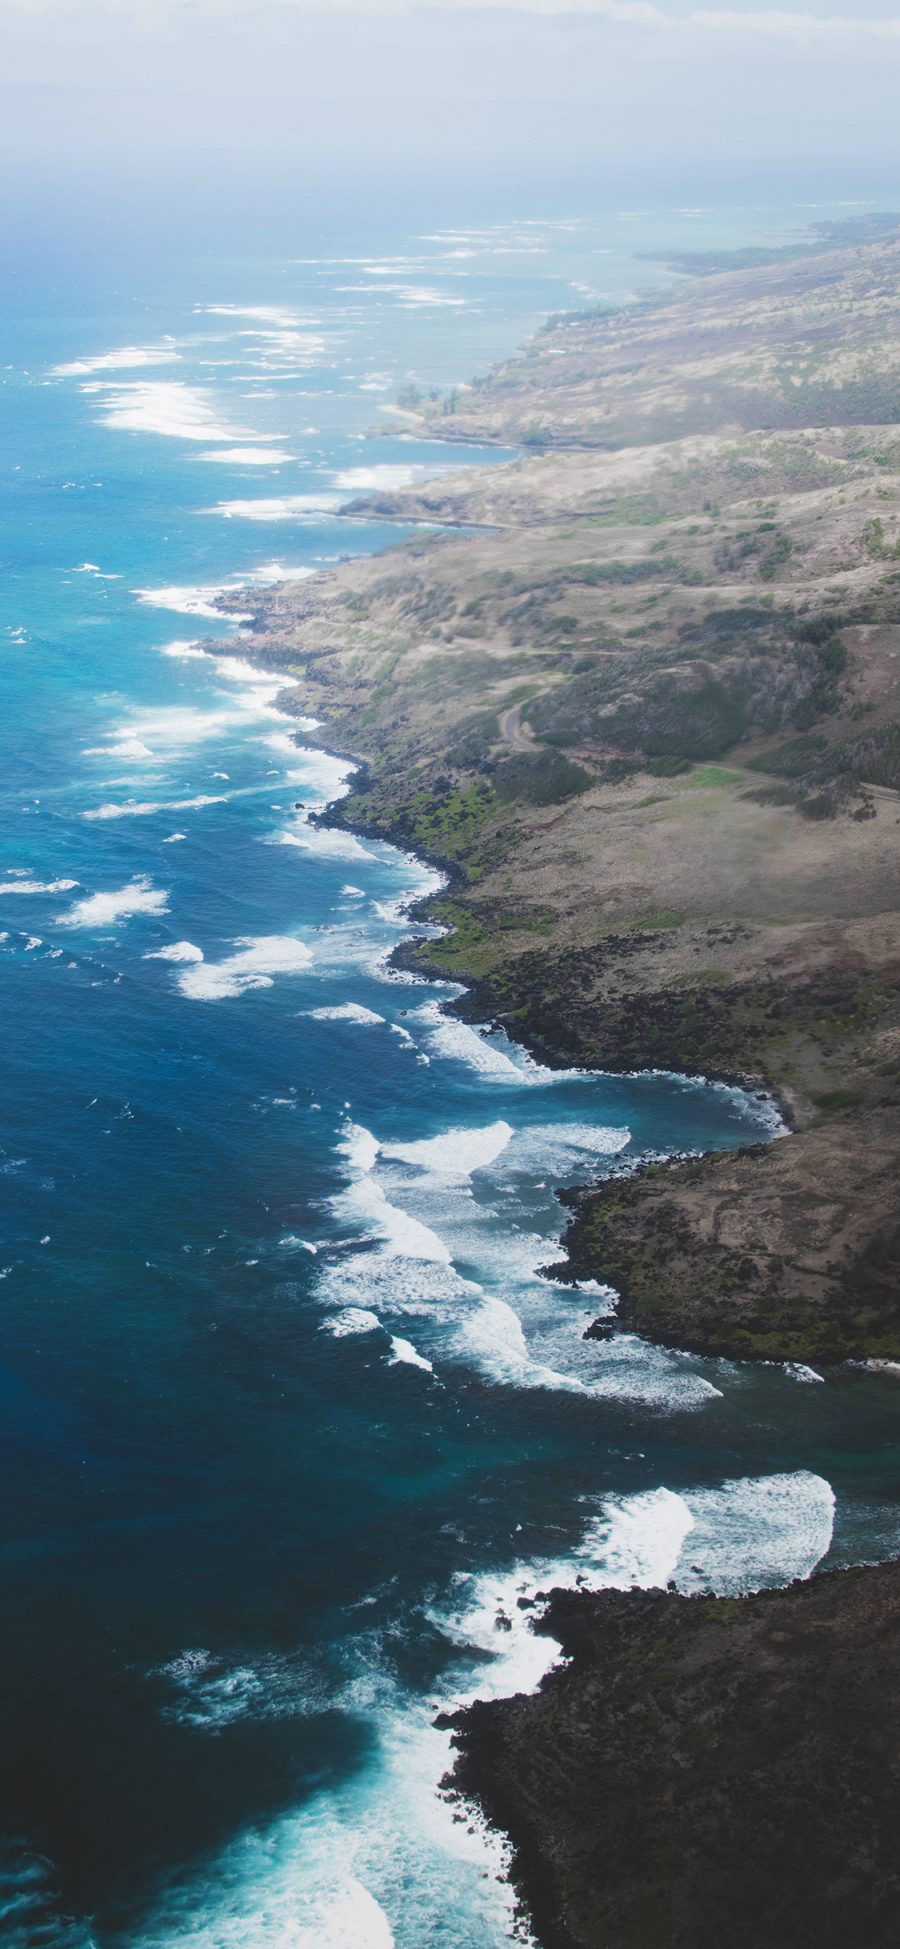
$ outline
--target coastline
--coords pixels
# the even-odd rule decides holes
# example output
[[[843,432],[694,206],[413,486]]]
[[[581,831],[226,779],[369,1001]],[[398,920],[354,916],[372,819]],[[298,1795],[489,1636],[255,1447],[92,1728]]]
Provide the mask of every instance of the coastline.
[[[632,331],[639,353],[618,428],[592,420],[594,460],[562,451],[390,497],[398,521],[507,510],[507,524],[456,519],[459,536],[418,537],[301,587],[252,591],[252,655],[296,682],[294,709],[314,712],[361,771],[321,821],[393,841],[447,877],[414,914],[449,930],[439,939],[400,946],[396,965],[466,985],[454,1012],[501,1027],[544,1064],[623,1073],[660,1068],[765,1092],[789,1126],[780,1140],[658,1165],[560,1198],[574,1212],[553,1277],[608,1281],[621,1294],[614,1322],[665,1347],[742,1359],[896,1368],[900,1337],[894,1197],[900,1154],[900,928],[889,890],[897,869],[894,659],[898,643],[890,585],[896,521],[866,420],[823,420],[821,372],[814,414],[732,428],[736,385],[723,380],[719,413],[739,462],[726,513],[703,492],[731,470],[720,432],[658,403],[651,444],[621,452],[640,412],[639,367],[663,314],[692,309],[684,294],[596,329],[601,346]],[[546,1949],[665,1949],[720,1940],[722,1912],[700,1926],[700,1889],[733,1821],[765,1822],[763,1791],[749,1811],[739,1775],[723,1779],[699,1840],[678,1837],[679,1784],[687,1765],[715,1774],[729,1728],[710,1745],[672,1722],[683,1653],[695,1677],[692,1728],[705,1723],[720,1675],[715,1634],[742,1641],[737,1744],[765,1787],[778,1773],[752,1742],[779,1633],[806,1647],[808,1615],[835,1682],[859,1634],[871,1650],[897,1603],[893,1565],[829,1575],[741,1599],[554,1591],[539,1624],[570,1660],[529,1696],[470,1707],[452,1721],[462,1756],[449,1785],[513,1841],[513,1879]],[[786,1857],[770,1850],[744,1914],[726,1914],[729,1941],[850,1943],[865,1911],[872,1945],[890,1941],[900,1918],[900,1887],[880,1828],[864,1876],[847,1869],[838,1903],[829,1897],[821,1833]],[[743,317],[779,298],[830,306],[837,357],[866,313],[858,260],[900,282],[894,242],[795,266],[712,276],[705,282],[737,369]],[[527,414],[584,413],[584,381],[565,372],[592,344],[592,327],[561,323],[563,349],[538,400],[525,359],[480,390],[476,437],[509,444]],[[789,1723],[788,1797],[815,1797],[841,1721],[808,1733],[817,1675],[789,1658],[779,1694]],[[862,1678],[855,1713],[862,1805],[886,1804],[877,1690]],[[615,1742],[642,1701],[658,1625],[674,1623],[655,1671],[655,1733],[629,1758]],[[579,1740],[599,1776],[617,1752],[618,1785],[599,1795],[578,1787]],[[618,1804],[637,1820],[649,1791],[653,1822],[616,1854]],[[659,670],[686,717],[677,746],[660,718]],[[818,1932],[798,1935],[798,1908],[781,1901],[788,1868]],[[747,478],[764,463],[778,473],[767,500],[747,496]],[[701,898],[691,905],[690,872],[662,897],[693,846]],[[900,451],[882,416],[877,428],[897,472]],[[600,1902],[612,1866],[632,1883]],[[628,647],[661,632],[658,660]],[[591,685],[601,661],[612,675],[598,701]],[[703,674],[682,673],[699,638]],[[842,512],[853,479],[853,528]],[[651,1791],[662,1758],[669,1786]],[[824,1795],[826,1831],[838,1817]],[[852,287],[851,324],[839,316]]]
[[[895,1683],[900,1605],[900,1564],[822,1573],[784,1589],[740,1597],[684,1596],[658,1590],[554,1591],[535,1629],[560,1641],[564,1658],[533,1694],[477,1704],[448,1719],[458,1760],[444,1787],[463,1806],[473,1804],[513,1842],[512,1883],[545,1949],[712,1949],[724,1940],[738,1949],[824,1944],[830,1949],[889,1949],[900,1918],[900,1880],[893,1841],[898,1791],[890,1759],[898,1736]]]

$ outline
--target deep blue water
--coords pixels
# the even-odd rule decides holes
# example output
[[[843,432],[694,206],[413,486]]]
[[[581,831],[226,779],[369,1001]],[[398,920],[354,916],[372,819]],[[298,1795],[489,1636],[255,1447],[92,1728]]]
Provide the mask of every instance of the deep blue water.
[[[297,741],[267,676],[199,650],[222,630],[209,591],[391,545],[398,530],[335,512],[360,485],[459,463],[445,448],[366,434],[407,379],[445,385],[512,351],[545,312],[646,286],[664,273],[629,254],[657,243],[744,241],[803,220],[792,210],[481,225],[450,233],[420,216],[388,236],[320,218],[287,252],[151,253],[140,271],[71,249],[13,266],[2,348],[2,891],[2,1567],[4,1930],[21,1945],[308,1945],[308,1949],[480,1949],[512,1939],[497,1850],[453,1819],[436,1792],[448,1746],[430,1726],[436,1705],[534,1680],[545,1655],[515,1597],[556,1577],[741,1589],[897,1548],[897,1392],[869,1376],[736,1366],[580,1337],[605,1297],[540,1279],[562,1227],[554,1190],[645,1154],[750,1142],[773,1125],[768,1105],[679,1078],[553,1075],[441,1013],[454,990],[392,976],[386,960],[429,873],[391,848],[308,827],[305,814],[344,788],[325,724]]]

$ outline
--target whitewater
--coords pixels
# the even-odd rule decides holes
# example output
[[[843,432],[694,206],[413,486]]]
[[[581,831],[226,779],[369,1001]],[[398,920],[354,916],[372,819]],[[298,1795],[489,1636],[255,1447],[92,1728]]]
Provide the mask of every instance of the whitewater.
[[[575,292],[619,299],[636,272],[612,219],[472,225],[444,234],[423,218],[396,235],[301,240],[269,264],[220,251],[176,271],[161,255],[134,291],[62,270],[52,306],[23,293],[7,324],[0,402],[11,469],[5,480],[3,856],[0,860],[0,980],[3,986],[2,1452],[4,1843],[0,1920],[11,1943],[65,1949],[285,1949],[494,1949],[518,1939],[500,1841],[457,1813],[440,1786],[453,1755],[435,1716],[464,1700],[535,1686],[556,1649],[530,1630],[531,1598],[556,1583],[741,1592],[900,1548],[889,1466],[890,1382],[713,1361],[654,1348],[630,1334],[585,1340],[588,1322],[616,1308],[610,1288],[553,1281],[564,1218],[555,1191],[670,1154],[778,1138],[772,1104],[696,1078],[556,1072],[452,1011],[459,989],[398,972],[390,959],[437,874],[402,851],[314,818],[353,787],[354,766],[261,664],[244,616],[219,611],[219,594],[325,572],[349,554],[389,547],[403,530],[340,513],[360,490],[411,484],[459,461],[398,429],[385,405],[405,383],[448,385],[512,348]],[[699,242],[734,236],[736,218],[695,216]],[[685,213],[627,241],[649,247]],[[497,451],[467,450],[469,465],[497,464]]]

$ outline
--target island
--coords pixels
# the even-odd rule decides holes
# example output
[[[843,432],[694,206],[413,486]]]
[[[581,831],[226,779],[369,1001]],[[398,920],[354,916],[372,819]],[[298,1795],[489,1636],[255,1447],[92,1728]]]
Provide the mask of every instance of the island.
[[[252,619],[253,657],[284,674],[287,707],[323,719],[329,742],[359,761],[352,790],[328,819],[399,842],[442,866],[447,880],[424,910],[444,931],[401,950],[407,965],[464,983],[468,1019],[499,1023],[547,1064],[700,1073],[776,1097],[785,1133],[744,1150],[650,1166],[563,1196],[571,1214],[559,1276],[610,1283],[620,1296],[613,1323],[670,1346],[744,1359],[900,1363],[900,218],[825,226],[797,248],[685,263],[678,281],[638,303],[551,319],[519,357],[441,399],[404,399],[404,426],[430,437],[516,449],[521,456],[349,504],[344,513],[395,519],[404,531],[387,552],[233,599]],[[703,1945],[888,1944],[900,1929],[895,1688],[900,1570],[883,1565],[739,1600],[649,1592],[556,1593],[540,1622],[569,1657],[534,1697],[476,1706],[459,1720],[457,1781],[513,1839],[515,1875],[544,1949],[703,1949]]]

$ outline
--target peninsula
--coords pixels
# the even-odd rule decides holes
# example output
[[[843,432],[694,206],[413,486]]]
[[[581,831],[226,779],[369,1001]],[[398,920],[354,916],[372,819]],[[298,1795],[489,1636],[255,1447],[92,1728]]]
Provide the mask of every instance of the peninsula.
[[[450,882],[428,909],[447,931],[404,951],[410,965],[466,982],[466,1014],[502,1024],[545,1062],[626,1071],[650,1067],[706,1074],[777,1093],[790,1133],[765,1146],[660,1165],[571,1194],[564,1275],[612,1283],[621,1325],[671,1346],[750,1359],[900,1362],[900,219],[820,230],[811,247],[691,264],[675,286],[637,305],[552,320],[519,358],[441,400],[404,401],[410,431],[519,449],[521,459],[356,502],[345,511],[427,525],[382,555],[234,599],[253,612],[256,656],[283,673],[296,710],[323,718],[331,741],[362,762],[352,793],[329,817],[400,842],[444,865]],[[897,1746],[887,1705],[896,1657],[897,1567],[886,1565],[736,1601],[658,1593],[556,1593],[542,1623],[570,1657],[534,1697],[475,1707],[457,1721],[459,1791],[473,1795],[514,1841],[513,1873],[546,1949],[698,1949],[706,1944],[888,1944],[900,1928],[900,1884],[894,1858]]]

